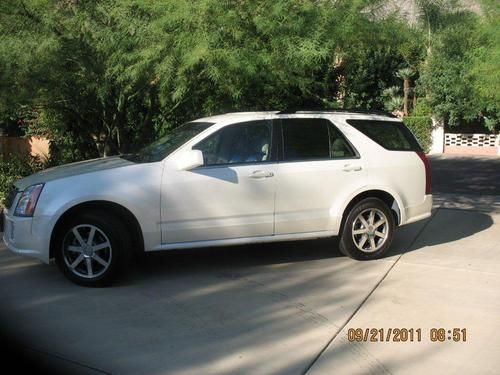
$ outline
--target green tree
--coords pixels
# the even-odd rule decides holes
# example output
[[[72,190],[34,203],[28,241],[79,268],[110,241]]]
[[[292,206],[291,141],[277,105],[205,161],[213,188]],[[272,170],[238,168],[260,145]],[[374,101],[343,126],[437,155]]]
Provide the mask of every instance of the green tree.
[[[384,2],[380,0],[277,0],[272,2],[265,0],[169,0],[157,1],[117,0],[85,1],[61,0],[4,0],[0,21],[0,121],[15,126],[20,123],[28,134],[45,134],[51,139],[51,154],[61,162],[131,151],[185,121],[201,116],[230,111],[277,109],[307,107],[355,107],[382,110],[387,101],[383,94],[386,89],[400,84],[395,73],[406,66],[414,70],[421,96],[427,96],[433,112],[453,123],[482,114],[494,122],[498,117],[498,16],[485,18],[453,8],[454,0],[420,1],[422,22],[419,27],[409,25],[394,15],[383,13]],[[490,9],[496,9],[494,1],[484,0]]]
[[[482,13],[478,14],[459,6],[458,2],[444,0],[433,2],[422,0],[422,22],[428,26],[429,33],[428,46],[428,55],[419,70],[420,77],[417,82],[417,88],[421,94],[426,96],[433,113],[438,118],[453,126],[463,121],[472,121],[483,120],[488,128],[493,129],[498,125],[500,116],[498,87],[500,83],[499,63],[500,51],[500,38],[499,7],[498,2],[488,0],[482,1]]]
[[[480,45],[467,53],[470,59],[470,69],[467,77],[470,81],[473,89],[474,104],[478,112],[484,118],[486,126],[491,129],[499,128],[500,120],[500,93],[499,89],[500,85],[500,6],[497,1],[483,1],[483,12],[485,17],[478,30],[480,37]]]
[[[498,37],[493,30],[485,26],[484,21],[478,15],[467,12],[458,13],[452,22],[436,36],[432,53],[423,65],[419,82],[420,88],[426,95],[435,115],[453,126],[463,120],[470,121],[486,116],[489,120],[490,128],[498,122],[498,95],[493,88],[499,83],[498,74],[498,61],[493,58],[499,51],[493,44],[498,41]]]
[[[318,6],[316,1],[229,1],[203,0],[195,3],[187,0],[154,2],[116,1],[111,0],[82,2],[58,1],[53,2],[8,0],[1,19],[2,55],[2,86],[10,90],[2,90],[2,108],[10,108],[20,103],[29,106],[39,114],[38,120],[31,123],[30,132],[46,132],[55,140],[83,151],[85,157],[124,152],[151,139],[159,131],[194,117],[228,110],[281,108],[318,102],[322,84],[315,75],[332,56],[336,28],[333,20],[343,18],[333,10],[351,9],[346,1]]]

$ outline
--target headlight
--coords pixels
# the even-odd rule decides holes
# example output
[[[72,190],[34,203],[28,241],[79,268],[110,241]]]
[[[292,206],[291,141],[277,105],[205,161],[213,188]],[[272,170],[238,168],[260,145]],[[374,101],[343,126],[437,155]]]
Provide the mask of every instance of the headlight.
[[[38,199],[43,188],[44,184],[38,184],[32,185],[28,187],[23,191],[21,196],[17,204],[14,214],[16,216],[25,216],[32,217],[38,200]]]

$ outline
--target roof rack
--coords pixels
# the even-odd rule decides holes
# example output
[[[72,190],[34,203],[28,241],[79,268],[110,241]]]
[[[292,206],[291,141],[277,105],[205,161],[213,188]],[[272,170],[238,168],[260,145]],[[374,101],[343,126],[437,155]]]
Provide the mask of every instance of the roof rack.
[[[351,109],[299,109],[295,110],[290,109],[284,110],[277,113],[278,114],[285,114],[308,113],[351,113],[370,114],[381,115],[394,118],[398,118],[394,114],[385,111],[379,110],[373,110]]]

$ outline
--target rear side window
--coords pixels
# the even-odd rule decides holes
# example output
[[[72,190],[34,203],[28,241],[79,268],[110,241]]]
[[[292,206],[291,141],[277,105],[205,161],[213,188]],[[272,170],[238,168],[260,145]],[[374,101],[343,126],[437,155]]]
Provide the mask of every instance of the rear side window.
[[[309,160],[316,160],[340,158],[351,157],[355,156],[353,149],[340,132],[335,127],[331,122],[325,119],[307,119],[296,118],[292,119],[284,119],[281,121],[283,134],[283,148],[284,160],[288,161]]]
[[[422,149],[415,137],[411,132],[402,122],[390,121],[366,120],[348,120],[346,122],[361,132],[386,149],[394,151],[421,151]]]

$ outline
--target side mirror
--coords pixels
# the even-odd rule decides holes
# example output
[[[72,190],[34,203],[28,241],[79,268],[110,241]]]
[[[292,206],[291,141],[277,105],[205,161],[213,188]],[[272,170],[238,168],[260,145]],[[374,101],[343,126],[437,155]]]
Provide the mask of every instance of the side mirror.
[[[183,152],[180,156],[178,160],[177,167],[178,165],[178,170],[190,170],[199,166],[203,166],[204,162],[202,151],[198,150],[190,150]]]

